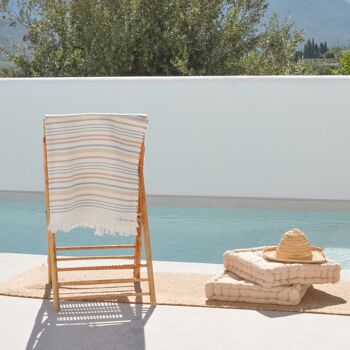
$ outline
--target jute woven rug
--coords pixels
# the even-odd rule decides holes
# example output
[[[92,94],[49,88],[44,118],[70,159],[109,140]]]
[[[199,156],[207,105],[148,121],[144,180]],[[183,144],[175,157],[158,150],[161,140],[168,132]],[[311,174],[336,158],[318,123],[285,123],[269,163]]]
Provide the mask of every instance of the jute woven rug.
[[[163,272],[155,274],[155,278],[157,298],[157,304],[164,305],[192,306],[222,308],[227,308],[298,312],[318,313],[344,315],[350,315],[350,282],[344,281],[334,284],[315,285],[309,289],[300,304],[296,306],[285,306],[236,302],[211,302],[206,300],[204,292],[204,284],[212,275],[185,273],[172,273]],[[139,297],[117,298],[112,295],[118,292],[128,292],[141,289],[147,292],[147,283],[135,284],[106,285],[67,286],[60,288],[60,297],[64,300],[72,300],[83,301],[87,300],[98,301],[104,300],[120,302],[143,303],[149,303],[148,296]],[[31,269],[13,277],[4,282],[0,283],[0,295],[45,299],[51,299],[51,287],[47,283],[47,267],[43,265]],[[72,271],[59,273],[60,282],[79,279],[105,279],[131,277],[130,272],[100,271]],[[105,294],[102,298],[98,294]]]

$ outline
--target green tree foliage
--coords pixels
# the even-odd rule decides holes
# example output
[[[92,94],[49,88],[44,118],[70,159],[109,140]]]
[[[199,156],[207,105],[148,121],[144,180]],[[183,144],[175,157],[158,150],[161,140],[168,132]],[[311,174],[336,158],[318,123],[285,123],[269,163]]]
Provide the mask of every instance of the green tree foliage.
[[[0,0],[3,15],[11,22],[20,23],[27,28],[26,42],[21,48],[11,52],[2,50],[2,54],[17,65],[16,74],[23,76],[102,76],[165,75],[226,75],[249,74],[296,74],[302,72],[301,64],[292,61],[297,45],[303,40],[301,32],[295,31],[292,24],[286,21],[280,23],[276,14],[264,28],[258,31],[267,6],[266,0],[75,0],[18,0],[18,6],[10,6],[8,0]]]
[[[343,74],[350,75],[350,51],[348,50],[344,52],[340,58],[340,62],[341,68]]]
[[[303,52],[299,50],[295,52],[294,57],[294,61],[297,62],[303,59]]]
[[[349,50],[345,47],[337,46],[328,50],[324,55],[325,58],[332,58],[337,60],[338,62],[343,52]]]
[[[296,48],[299,43],[303,41],[303,34],[294,30],[293,25],[285,20],[281,23],[278,18],[277,14],[274,14],[268,24],[265,32],[260,35],[260,48],[259,52],[255,51],[248,57],[246,66],[249,73],[260,75],[264,74],[271,75],[277,75],[281,74],[281,69],[283,66],[283,74],[306,74],[311,72],[306,65],[302,62],[295,63],[294,57]]]
[[[340,75],[350,75],[350,50],[344,50],[339,56],[338,58],[340,67],[336,69],[333,70],[333,74]]]
[[[314,39],[312,37],[312,40],[308,39],[304,46],[303,55],[304,58],[322,58],[327,51],[328,51],[327,43],[325,40],[324,44],[322,41],[320,44],[315,43]]]

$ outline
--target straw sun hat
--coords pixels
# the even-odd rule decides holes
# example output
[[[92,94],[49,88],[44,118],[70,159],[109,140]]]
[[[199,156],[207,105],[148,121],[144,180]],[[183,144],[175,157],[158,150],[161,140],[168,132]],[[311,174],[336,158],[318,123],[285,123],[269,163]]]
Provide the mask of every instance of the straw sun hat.
[[[311,246],[307,237],[304,232],[297,228],[294,228],[284,233],[277,247],[270,247],[263,250],[263,256],[268,259],[279,262],[292,263],[307,263],[311,264],[322,263],[326,261],[326,259],[321,248]]]

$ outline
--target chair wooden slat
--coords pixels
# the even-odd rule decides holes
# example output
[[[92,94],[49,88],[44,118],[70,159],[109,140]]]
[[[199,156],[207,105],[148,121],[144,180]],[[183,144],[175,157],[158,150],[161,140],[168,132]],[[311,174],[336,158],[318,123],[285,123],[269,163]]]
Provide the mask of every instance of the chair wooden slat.
[[[104,249],[134,249],[135,247],[135,245],[99,245],[97,246],[77,246],[57,247],[56,249],[57,251],[72,250],[85,250]]]
[[[59,282],[59,287],[63,286],[82,285],[87,285],[104,284],[125,283],[134,283],[145,282],[149,280],[146,278],[122,278],[120,279],[109,279],[89,280],[79,280],[73,281]]]
[[[55,260],[60,261],[69,261],[88,260],[101,260],[126,259],[130,259],[130,260],[134,259],[135,256],[133,255],[125,255],[123,256],[88,256],[70,257],[59,257]]]
[[[137,267],[147,267],[147,264],[141,264],[137,265],[133,264],[130,264],[126,265],[109,265],[93,266],[89,266],[69,267],[63,267],[57,268],[57,271],[61,272],[68,271],[81,271],[100,270],[123,270],[134,269]]]

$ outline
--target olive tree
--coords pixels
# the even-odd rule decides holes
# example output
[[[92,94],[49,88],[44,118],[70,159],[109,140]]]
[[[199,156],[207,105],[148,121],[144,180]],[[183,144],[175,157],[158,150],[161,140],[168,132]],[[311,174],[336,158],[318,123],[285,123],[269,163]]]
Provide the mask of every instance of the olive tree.
[[[2,48],[0,52],[16,65],[16,74],[22,76],[71,76],[196,75],[280,74],[291,74],[300,72],[300,65],[292,61],[297,45],[303,40],[302,33],[294,30],[290,22],[279,22],[275,14],[267,25],[262,24],[267,6],[266,0],[74,0],[19,0],[15,1],[0,0],[0,10],[8,22],[26,27],[26,33],[22,45],[15,50],[6,50]]]

